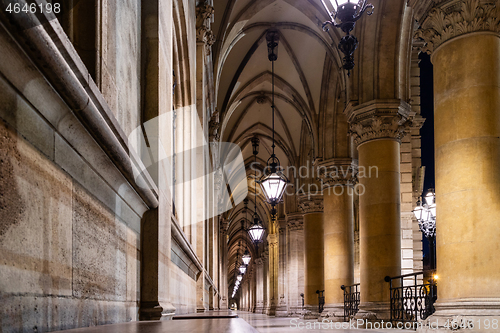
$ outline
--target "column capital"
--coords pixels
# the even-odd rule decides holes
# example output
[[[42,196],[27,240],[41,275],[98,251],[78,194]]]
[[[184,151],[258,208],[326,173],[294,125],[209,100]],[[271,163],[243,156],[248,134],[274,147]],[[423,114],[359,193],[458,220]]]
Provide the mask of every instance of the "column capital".
[[[287,214],[286,218],[287,224],[288,229],[291,231],[299,230],[303,230],[303,214],[301,213],[290,213],[292,214]]]
[[[447,1],[441,1],[429,11],[427,15],[422,20],[420,29],[416,30],[415,37],[424,40],[426,43],[423,50],[430,54],[447,41],[459,36],[475,32],[487,32],[500,33],[500,20],[497,19],[500,17],[500,4],[498,0],[449,0]]]
[[[299,207],[304,214],[313,213],[322,213],[324,208],[323,203],[323,196],[321,195],[303,195],[299,197],[298,196],[299,203]]]
[[[344,186],[354,186],[357,182],[358,165],[357,160],[349,158],[335,158],[321,162],[318,166],[318,178],[322,183],[323,189],[339,185]]]
[[[368,141],[379,139],[393,139],[399,142],[410,130],[413,126],[413,119],[415,115],[409,104],[401,100],[374,100],[360,105],[349,104],[344,112],[347,116],[350,124],[350,128],[349,133],[353,136],[354,142],[357,146]]]
[[[207,1],[202,1],[196,8],[196,38],[198,43],[205,44],[207,52],[207,54],[210,54],[210,48],[215,41],[215,37],[210,27],[211,18],[214,13],[214,8],[207,3]]]
[[[267,238],[267,240],[269,244],[269,246],[276,246],[278,242],[278,239],[276,234],[269,234]]]

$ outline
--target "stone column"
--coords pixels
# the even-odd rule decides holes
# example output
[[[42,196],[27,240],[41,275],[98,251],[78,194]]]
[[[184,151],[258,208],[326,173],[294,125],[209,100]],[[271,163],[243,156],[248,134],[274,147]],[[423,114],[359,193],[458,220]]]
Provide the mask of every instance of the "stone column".
[[[279,238],[278,242],[279,246],[278,251],[278,299],[275,317],[284,317],[288,316],[287,305],[288,284],[287,273],[287,267],[286,263],[287,259],[286,251],[287,247],[286,230],[286,220],[283,218],[278,221],[279,223]]]
[[[264,277],[265,277],[263,273],[263,259],[258,257],[255,261],[256,267],[256,302],[255,313],[262,313],[264,306]]]
[[[322,195],[307,195],[299,198],[299,206],[304,215],[304,232],[305,256],[304,267],[305,271],[304,288],[305,308],[304,319],[311,319],[319,317],[318,298],[316,291],[320,291],[324,290],[324,267],[323,226],[323,199]]]
[[[359,168],[358,177],[359,183],[355,189],[359,195],[360,241],[360,289],[361,295],[360,308],[356,318],[375,320],[390,320],[390,305],[389,284],[384,281],[385,276],[399,276],[401,272],[400,195],[400,139],[412,125],[410,120],[413,116],[410,106],[405,102],[397,100],[374,100],[367,103],[353,107],[349,105],[346,109],[354,142],[358,146]]]
[[[263,301],[264,301],[263,305],[262,314],[266,314],[269,308],[270,301],[269,286],[269,253],[267,248],[263,255],[262,254],[263,266]]]
[[[220,276],[221,286],[219,292],[221,294],[220,309],[228,309],[229,305],[228,303],[229,299],[228,298],[227,271],[228,252],[227,245],[227,234],[228,222],[223,219],[220,222],[220,263],[221,267],[220,272],[221,272]]]
[[[304,246],[303,227],[304,227],[302,214],[295,213],[293,214],[287,214],[286,220],[287,222],[288,240],[287,245],[287,264],[288,286],[287,301],[288,309],[287,311],[289,315],[296,315],[302,312],[302,298],[300,295],[304,293]]]
[[[277,258],[278,242],[278,238],[276,234],[268,234],[269,254],[269,288],[268,286],[269,294],[268,309],[266,314],[270,316],[274,316],[276,312],[277,302]]]
[[[354,230],[353,201],[354,185],[356,184],[357,162],[349,158],[343,159],[337,158],[325,162],[319,165],[319,172],[323,187],[324,207],[323,229],[324,235],[324,259],[325,309],[322,315],[333,321],[343,321],[344,311],[344,296],[341,285],[348,286],[354,284]]]
[[[500,239],[500,229],[498,225],[500,214],[500,37],[500,3],[496,1],[483,2],[473,1],[450,1],[432,10],[423,22],[420,34],[426,40],[434,67],[435,143],[437,226],[437,252],[438,294],[435,314],[430,320],[439,319],[439,327],[448,320],[475,324],[473,331],[493,331],[485,329],[485,321],[500,320],[500,258],[498,254]]]

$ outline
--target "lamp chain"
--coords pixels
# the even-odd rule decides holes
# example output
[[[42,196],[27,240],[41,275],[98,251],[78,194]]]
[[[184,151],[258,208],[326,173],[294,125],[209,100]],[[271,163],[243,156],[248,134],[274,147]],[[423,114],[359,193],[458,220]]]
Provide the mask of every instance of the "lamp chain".
[[[273,156],[275,153],[275,130],[274,121],[275,123],[274,116],[275,111],[274,96],[274,61],[272,61],[272,122],[273,138],[272,136],[273,141],[272,145],[273,151]]]

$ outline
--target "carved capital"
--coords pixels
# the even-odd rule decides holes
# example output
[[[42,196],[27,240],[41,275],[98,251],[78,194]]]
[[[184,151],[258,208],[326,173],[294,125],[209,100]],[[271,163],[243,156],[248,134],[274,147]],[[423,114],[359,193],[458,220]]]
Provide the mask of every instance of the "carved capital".
[[[323,196],[321,195],[306,195],[299,197],[299,207],[304,214],[313,213],[322,213],[324,208],[323,203]]]
[[[500,33],[500,0],[449,0],[447,1],[441,1],[433,8],[428,13],[423,20],[420,28],[416,32],[415,37],[425,40],[424,51],[430,54],[445,42],[453,38],[473,32],[486,31]]]
[[[349,105],[344,112],[347,114],[350,125],[350,130],[349,132],[352,136],[356,145],[359,145],[366,142],[377,139],[394,139],[400,142],[403,137],[408,133],[413,126],[413,120],[416,112],[411,111],[411,107],[408,103],[398,100],[375,100],[358,106]]]
[[[278,238],[276,234],[269,234],[267,238],[268,242],[270,246],[275,246],[278,242]]]
[[[219,131],[220,129],[219,113],[216,109],[214,113],[213,113],[209,122],[209,142],[215,142],[219,141],[220,137]]]
[[[357,183],[358,165],[356,160],[350,159],[342,159],[334,159],[328,160],[323,162],[318,165],[318,178],[322,183],[323,188],[331,187],[340,185],[341,186],[353,186]]]
[[[197,42],[205,44],[206,48],[208,54],[210,54],[210,48],[215,41],[214,35],[210,27],[211,18],[214,13],[214,8],[207,3],[202,1],[196,8],[196,34]]]
[[[291,231],[299,230],[303,230],[303,214],[299,213],[293,213],[291,214],[287,214],[286,218],[288,230]]]

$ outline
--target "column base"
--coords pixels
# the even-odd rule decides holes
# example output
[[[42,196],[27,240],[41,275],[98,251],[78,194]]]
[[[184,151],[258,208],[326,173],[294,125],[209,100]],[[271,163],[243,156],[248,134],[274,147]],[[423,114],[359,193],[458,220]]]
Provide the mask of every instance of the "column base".
[[[486,299],[475,298],[463,299],[439,302],[434,303],[435,313],[422,322],[417,329],[417,333],[446,332],[450,332],[459,330],[466,332],[498,332],[500,329],[500,298],[488,298]]]
[[[300,306],[300,307],[295,306],[291,306],[287,308],[288,317],[289,316],[300,316],[304,309]]]
[[[288,312],[286,304],[285,305],[281,305],[276,308],[275,315],[277,317],[288,317]]]
[[[264,309],[263,305],[259,304],[261,305],[257,305],[254,310],[254,313],[263,313]]]
[[[266,314],[269,316],[275,316],[276,314],[276,306],[275,304],[271,304],[267,309]]]
[[[140,304],[139,315],[139,320],[142,321],[161,320],[162,316],[163,309],[158,302],[141,302]]]
[[[357,320],[362,320],[366,323],[367,322],[379,322],[386,321],[384,322],[390,321],[391,316],[390,315],[390,302],[367,302],[359,305],[359,309],[358,313],[353,318]],[[362,328],[361,324],[358,328]]]
[[[324,310],[321,314],[321,319],[323,320],[324,319],[330,322],[343,322],[344,320],[344,307],[343,303],[341,304],[328,304],[324,306]]]
[[[162,316],[161,320],[171,320],[173,316],[174,316],[176,312],[176,308],[175,307],[172,303],[168,302],[160,302],[160,304],[163,309],[161,314]]]
[[[305,305],[299,317],[304,320],[316,319],[320,318],[321,314],[320,315],[318,306],[315,306]]]

